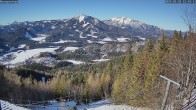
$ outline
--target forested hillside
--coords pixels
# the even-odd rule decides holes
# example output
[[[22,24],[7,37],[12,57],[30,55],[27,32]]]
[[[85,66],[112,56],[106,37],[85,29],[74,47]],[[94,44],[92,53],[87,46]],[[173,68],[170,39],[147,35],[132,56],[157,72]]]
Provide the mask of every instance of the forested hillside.
[[[77,66],[72,65],[51,70],[52,69],[46,69],[48,73],[45,73],[24,68],[15,68],[11,69],[1,66],[0,77],[0,97],[4,99],[16,99],[21,101],[24,100],[48,100],[57,98],[72,99],[76,98],[77,102],[88,102],[105,98],[111,98],[115,104],[125,104],[137,107],[146,107],[154,109],[160,109],[163,98],[167,81],[160,78],[160,74],[181,84],[181,88],[174,85],[171,86],[167,102],[167,105],[172,106],[177,110],[182,108],[183,104],[183,100],[191,97],[190,94],[195,87],[196,75],[196,48],[194,47],[196,44],[196,35],[192,33],[188,33],[184,35],[179,32],[175,31],[171,38],[164,34],[155,42],[149,39],[146,42],[143,48],[139,49],[135,54],[131,50],[131,44],[125,55],[118,57],[116,57],[108,61],[92,64],[85,64]],[[41,81],[41,77],[46,77],[46,82],[44,85]]]

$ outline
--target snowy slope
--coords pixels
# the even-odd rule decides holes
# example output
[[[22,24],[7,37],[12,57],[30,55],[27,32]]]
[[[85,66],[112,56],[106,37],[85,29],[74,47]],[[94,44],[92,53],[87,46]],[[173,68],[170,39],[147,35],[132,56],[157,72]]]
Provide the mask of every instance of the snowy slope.
[[[86,14],[82,14],[73,18],[79,21],[79,23],[83,22],[84,23],[83,26],[84,27],[89,24],[97,24],[101,21],[96,18],[94,18],[90,16],[84,15]]]
[[[159,27],[152,25],[147,24],[136,20],[130,19],[132,18],[122,17],[117,17],[119,18],[114,18],[107,20],[106,20],[103,22],[109,25],[116,26],[122,29],[127,30],[127,31],[132,33],[132,35],[136,36],[134,37],[138,36],[141,36],[147,38],[150,36],[154,38],[159,37],[161,35],[162,29],[159,28]]]
[[[29,110],[29,109],[18,106],[17,106],[6,101],[0,100],[0,110]]]
[[[39,110],[68,110],[73,108],[74,106],[77,107],[77,110],[85,110],[83,109],[92,110],[140,110],[139,108],[135,108],[124,105],[114,105],[108,100],[102,100],[100,101],[94,102],[87,105],[81,104],[83,105],[75,105],[77,104],[73,101],[67,102],[55,102],[51,103],[51,105],[44,107],[39,107]]]
[[[131,23],[133,27],[134,26],[140,27],[138,26],[142,25],[142,23],[138,21],[134,20],[130,18],[124,17],[121,17],[117,18],[111,18],[110,20],[111,22],[106,22],[109,24],[110,23],[111,25],[120,26],[118,25],[125,26],[129,26]]]
[[[86,106],[77,107],[80,109],[78,110],[84,110],[82,109],[87,108],[87,110],[139,110],[141,109],[130,107],[131,106],[121,105],[114,105],[109,101],[111,100],[103,100],[95,102],[88,104],[90,105],[86,107]]]
[[[130,19],[132,18],[123,17],[119,17],[117,18],[112,18],[108,20],[105,21],[106,24],[117,26],[126,28],[127,27],[135,28],[146,29],[150,26],[150,27],[153,25],[150,25],[140,22],[136,20]]]
[[[9,53],[2,56],[0,58],[1,63],[5,64],[5,65],[9,64],[13,65],[15,64],[24,62],[30,58],[36,55],[38,55],[42,52],[55,52],[53,51],[59,48],[57,47],[53,48],[40,48],[36,49],[24,50],[17,50],[19,51]],[[7,58],[11,56],[12,58],[7,61],[4,60]]]

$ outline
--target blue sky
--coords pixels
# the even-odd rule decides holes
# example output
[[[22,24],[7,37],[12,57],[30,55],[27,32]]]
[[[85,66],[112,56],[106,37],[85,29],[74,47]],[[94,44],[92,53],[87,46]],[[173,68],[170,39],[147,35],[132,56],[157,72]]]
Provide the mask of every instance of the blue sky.
[[[89,15],[97,18],[103,20],[115,17],[129,17],[140,21],[149,24],[155,25],[161,28],[165,29],[180,30],[185,31],[188,29],[184,22],[182,18],[183,14],[183,10],[188,9],[192,9],[196,4],[165,4],[165,0],[19,0],[17,4],[10,4],[0,3],[0,24],[4,24],[11,23],[14,21],[31,21],[42,20],[61,19],[70,18],[78,15],[83,14]]]

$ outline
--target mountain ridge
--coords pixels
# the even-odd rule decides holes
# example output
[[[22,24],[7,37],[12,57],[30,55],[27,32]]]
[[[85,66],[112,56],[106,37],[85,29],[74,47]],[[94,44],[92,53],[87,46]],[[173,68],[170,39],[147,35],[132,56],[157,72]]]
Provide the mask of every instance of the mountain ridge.
[[[17,22],[19,21],[13,21],[15,22],[5,25],[0,25],[2,27],[11,25],[24,24],[32,23],[43,22],[47,23],[48,22],[55,22],[55,21],[59,22],[61,21],[66,22],[72,19],[78,19],[78,17],[80,17],[80,21],[82,21],[82,17],[84,19],[90,19],[88,18],[94,19],[98,21],[101,21],[107,24],[111,24],[106,22],[109,21],[111,21],[115,23],[117,22],[115,21],[126,21],[126,26],[127,24],[130,28],[130,23],[136,23],[136,22],[140,24],[141,25],[146,24],[144,25],[149,25],[159,28],[159,27],[154,25],[148,24],[141,22],[138,20],[133,19],[129,17],[121,17],[111,18],[104,20],[100,20],[97,18],[84,14],[80,14],[80,15],[75,16],[71,18],[59,19],[45,20],[29,21],[21,21]],[[166,29],[161,29],[164,30]]]
[[[12,32],[16,32],[19,28],[26,28],[30,33],[37,34],[48,34],[49,37],[46,38],[46,41],[51,42],[56,42],[62,39],[65,40],[78,40],[85,41],[89,40],[94,41],[99,41],[103,39],[108,38],[116,40],[119,38],[128,38],[131,40],[138,40],[141,38],[146,38],[155,39],[155,40],[160,36],[162,35],[164,30],[156,26],[147,24],[127,17],[122,17],[112,18],[108,20],[100,20],[97,18],[83,14],[67,19],[55,20],[44,20],[29,22],[31,21],[17,22],[13,22],[12,24],[3,26],[0,27],[0,36],[3,40],[3,36],[8,33]],[[168,29],[164,32],[169,33]]]
[[[44,59],[44,62],[47,62],[46,64],[50,64],[49,62],[56,62],[60,61],[69,60],[69,61],[73,59],[90,62],[94,61],[98,61],[103,58],[108,59],[112,58],[112,57],[121,55],[126,52],[129,45],[133,45],[133,51],[137,52],[136,51],[145,44],[146,39],[157,40],[162,34],[162,30],[155,26],[146,24],[130,18],[120,17],[122,18],[114,18],[106,21],[95,18],[94,17],[82,14],[83,15],[75,16],[69,19],[55,20],[45,20],[30,22],[29,21],[23,22],[15,22],[9,25],[3,26],[0,27],[0,35],[1,43],[0,48],[1,52],[0,61],[4,64],[16,66],[26,64],[30,64],[34,62],[39,63]],[[50,53],[54,53],[57,57],[49,56],[45,56],[43,59],[38,56],[43,52]],[[12,64],[9,62],[17,60],[15,59],[19,59]],[[36,50],[38,55],[34,55]],[[25,53],[29,53],[28,57]],[[27,59],[21,59],[25,57]]]

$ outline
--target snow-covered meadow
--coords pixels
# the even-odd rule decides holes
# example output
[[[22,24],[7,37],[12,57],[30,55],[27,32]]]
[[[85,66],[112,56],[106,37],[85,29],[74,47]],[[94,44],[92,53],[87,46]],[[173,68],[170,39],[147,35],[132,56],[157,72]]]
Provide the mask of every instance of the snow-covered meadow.
[[[55,47],[53,48],[41,48],[26,50],[19,50],[15,52],[12,52],[5,54],[4,55],[0,57],[0,61],[4,61],[6,62],[0,62],[3,63],[5,65],[9,64],[12,65],[19,63],[23,63],[24,62],[28,59],[34,56],[38,55],[42,52],[56,52],[54,51],[60,47]],[[11,61],[7,61],[5,59],[9,57],[10,56],[13,58],[9,59]]]

